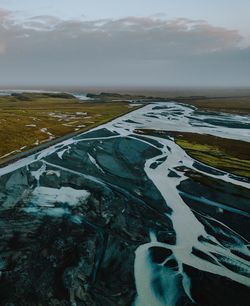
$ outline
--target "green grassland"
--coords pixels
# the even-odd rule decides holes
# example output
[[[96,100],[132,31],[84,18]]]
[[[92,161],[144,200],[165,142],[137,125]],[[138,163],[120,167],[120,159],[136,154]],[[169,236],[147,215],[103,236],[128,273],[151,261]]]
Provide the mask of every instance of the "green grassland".
[[[68,134],[84,131],[106,122],[131,110],[128,103],[124,102],[105,102],[85,101],[83,102],[68,94],[42,94],[27,93],[23,94],[18,94],[10,96],[0,97],[0,163],[4,163],[16,154],[50,141],[59,138]]]
[[[250,158],[249,154],[250,150],[250,144],[246,142],[242,141],[226,139],[222,139],[218,137],[207,135],[203,135],[188,133],[182,133],[181,134],[176,133],[175,138],[176,143],[180,146],[193,158],[206,164],[233,174],[250,178]]]

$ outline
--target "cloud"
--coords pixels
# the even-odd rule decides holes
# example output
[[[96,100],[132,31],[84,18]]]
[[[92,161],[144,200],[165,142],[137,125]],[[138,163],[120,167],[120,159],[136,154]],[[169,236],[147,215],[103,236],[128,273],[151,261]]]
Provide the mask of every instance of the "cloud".
[[[38,16],[30,18],[25,22],[21,25],[24,29],[28,29],[35,30],[39,32],[40,31],[52,30],[56,27],[55,26],[61,23],[61,20],[58,18],[53,16],[49,16],[45,15],[47,16]]]
[[[43,84],[61,84],[113,85],[127,85],[131,84],[138,85],[149,84],[162,86],[171,82],[182,85],[189,82],[200,83],[216,81],[224,84],[227,80],[231,82],[242,82],[239,76],[230,77],[223,72],[224,68],[229,74],[231,66],[236,71],[249,67],[248,48],[242,49],[241,44],[243,39],[237,31],[213,26],[201,20],[196,21],[182,18],[173,20],[162,19],[155,16],[146,18],[130,17],[116,20],[108,19],[89,21],[78,20],[64,21],[52,16],[40,16],[17,23],[8,13],[0,12],[0,63],[5,71],[4,78],[0,75],[0,83],[7,82],[21,82]],[[243,81],[249,82],[249,76],[242,74]],[[199,67],[204,70],[199,76],[195,76]],[[221,80],[213,75],[220,75]]]
[[[0,10],[0,21],[10,16],[10,12],[6,10]]]
[[[3,55],[5,53],[6,49],[6,47],[4,43],[2,42],[0,42],[0,55]]]

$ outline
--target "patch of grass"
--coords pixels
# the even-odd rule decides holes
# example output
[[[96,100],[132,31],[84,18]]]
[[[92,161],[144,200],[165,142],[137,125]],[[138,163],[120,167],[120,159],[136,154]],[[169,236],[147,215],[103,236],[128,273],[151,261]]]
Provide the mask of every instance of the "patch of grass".
[[[81,102],[72,96],[68,95],[52,95],[42,94],[27,93],[5,97],[0,97],[0,163],[6,162],[11,156],[37,146],[38,145],[71,133],[85,131],[96,126],[104,123],[131,110],[128,103],[122,102],[117,102],[109,103],[90,101],[92,102]]]
[[[208,165],[228,172],[234,174],[250,178],[250,159],[249,155],[250,149],[250,144],[246,142],[234,140],[224,139],[217,137],[209,135],[202,135],[190,133],[182,133],[180,134],[176,133],[175,137],[176,143],[184,149],[191,157]]]

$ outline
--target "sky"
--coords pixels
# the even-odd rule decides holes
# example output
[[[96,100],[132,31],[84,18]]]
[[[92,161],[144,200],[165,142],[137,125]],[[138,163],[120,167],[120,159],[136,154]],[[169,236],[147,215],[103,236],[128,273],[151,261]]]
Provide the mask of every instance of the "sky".
[[[102,86],[136,87],[207,86],[226,87],[250,85],[250,0],[126,0],[45,0],[41,1],[29,0],[0,0],[0,87],[42,87],[73,86],[77,87]]]

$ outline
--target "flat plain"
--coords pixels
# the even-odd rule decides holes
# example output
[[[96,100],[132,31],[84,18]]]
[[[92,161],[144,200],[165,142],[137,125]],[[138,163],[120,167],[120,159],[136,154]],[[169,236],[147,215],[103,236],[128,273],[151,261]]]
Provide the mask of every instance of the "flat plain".
[[[0,96],[0,164],[6,162],[16,155],[29,149],[34,148],[69,134],[85,131],[96,126],[104,123],[117,116],[124,114],[130,110],[128,102],[115,102],[87,101],[80,101],[72,95],[68,94],[36,93],[21,93],[8,96]]]

